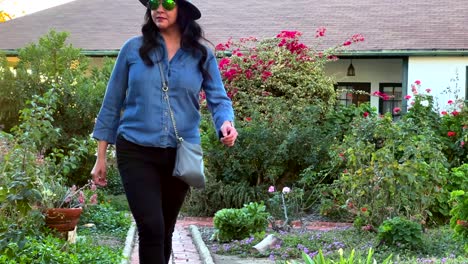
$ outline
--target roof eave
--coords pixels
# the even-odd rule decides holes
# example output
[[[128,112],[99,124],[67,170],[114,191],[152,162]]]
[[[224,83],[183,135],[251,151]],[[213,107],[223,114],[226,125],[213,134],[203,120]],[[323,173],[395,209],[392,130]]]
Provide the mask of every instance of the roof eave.
[[[387,56],[391,57],[402,56],[463,56],[468,56],[468,49],[456,49],[450,50],[435,49],[431,50],[354,50],[342,51],[335,55],[342,57],[366,57]],[[82,54],[87,56],[94,57],[103,57],[110,56],[114,57],[118,55],[119,50],[82,50]],[[8,56],[18,56],[18,49],[4,49],[0,51],[2,51]]]
[[[82,50],[81,53],[82,54],[86,56],[95,57],[107,57],[105,56],[115,57],[118,55],[119,51],[120,50]],[[5,56],[18,56],[18,50],[16,49],[2,49],[4,50],[0,50],[1,51],[7,55]]]
[[[338,56],[343,57],[366,57],[385,56],[389,56],[393,57],[400,56],[404,57],[409,56],[468,56],[468,49],[433,49],[431,50],[363,50],[343,51],[337,54]]]

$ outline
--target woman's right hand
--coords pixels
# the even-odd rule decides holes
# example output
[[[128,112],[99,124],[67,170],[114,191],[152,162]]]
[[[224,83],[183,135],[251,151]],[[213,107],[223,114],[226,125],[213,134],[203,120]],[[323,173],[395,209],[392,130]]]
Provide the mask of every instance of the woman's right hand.
[[[103,187],[107,185],[107,174],[106,176],[107,164],[106,159],[100,159],[98,158],[91,172],[92,178],[95,184],[99,186]]]

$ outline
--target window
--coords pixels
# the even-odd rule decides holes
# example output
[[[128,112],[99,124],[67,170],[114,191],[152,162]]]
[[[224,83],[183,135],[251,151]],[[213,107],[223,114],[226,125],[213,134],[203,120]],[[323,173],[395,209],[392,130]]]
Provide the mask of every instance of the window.
[[[466,70],[465,75],[466,75],[465,82],[465,106],[467,105],[468,99],[468,66],[466,66]]]
[[[370,96],[369,96],[371,88],[370,89],[371,85],[370,83],[339,83],[334,87],[337,89],[344,89],[348,91],[362,91],[366,93],[364,94],[360,94],[347,92],[343,92],[338,99],[340,103],[347,106],[353,104],[357,106],[358,106],[362,103],[370,102]]]
[[[379,104],[380,113],[383,114],[390,112],[395,117],[393,118],[401,116],[401,111],[395,114],[393,110],[396,108],[402,108],[402,84],[400,83],[381,83],[380,86],[380,92],[387,94],[390,98],[387,100],[380,99]]]

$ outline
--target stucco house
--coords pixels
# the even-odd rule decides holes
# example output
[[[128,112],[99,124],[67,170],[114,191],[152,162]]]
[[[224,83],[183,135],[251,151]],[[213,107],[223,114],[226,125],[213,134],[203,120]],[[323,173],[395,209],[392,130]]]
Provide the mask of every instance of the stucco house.
[[[282,30],[296,30],[303,33],[303,41],[308,45],[316,45],[315,32],[318,27],[326,27],[326,37],[322,39],[324,46],[331,46],[342,42],[353,34],[360,33],[365,37],[365,41],[352,46],[350,50],[339,55],[340,59],[327,65],[327,73],[335,76],[337,87],[343,87],[371,92],[381,91],[393,96],[389,101],[383,101],[376,97],[349,95],[343,94],[342,103],[348,104],[369,101],[383,113],[390,111],[395,107],[406,109],[407,101],[401,98],[411,92],[411,85],[416,80],[420,80],[424,88],[430,88],[443,110],[448,99],[457,96],[461,98],[468,97],[468,6],[465,0],[449,0],[445,1],[425,0],[404,1],[400,0],[375,0],[357,1],[330,0],[324,1],[313,0],[253,1],[248,0],[228,1],[224,0],[210,1],[192,0],[203,13],[200,22],[204,28],[206,37],[214,44],[225,42],[230,38],[237,39],[251,36],[259,38],[273,37]],[[37,40],[51,29],[70,32],[69,41],[76,47],[82,48],[84,54],[98,58],[105,56],[115,56],[121,46],[128,38],[139,34],[145,9],[137,0],[76,0],[69,3],[22,17],[0,24],[0,47],[10,58],[14,64],[17,49]],[[354,68],[354,75],[348,73],[351,63]],[[448,86],[453,91],[449,94],[443,94]]]

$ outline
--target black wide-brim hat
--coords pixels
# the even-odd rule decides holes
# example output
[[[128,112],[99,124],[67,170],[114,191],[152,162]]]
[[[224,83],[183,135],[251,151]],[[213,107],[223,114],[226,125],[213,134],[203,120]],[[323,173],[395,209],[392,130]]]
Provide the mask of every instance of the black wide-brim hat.
[[[181,8],[185,8],[195,21],[196,20],[200,18],[201,18],[201,13],[199,9],[194,5],[188,1],[184,0],[176,0],[176,2],[180,9]],[[149,0],[139,0],[146,8],[148,5]]]

